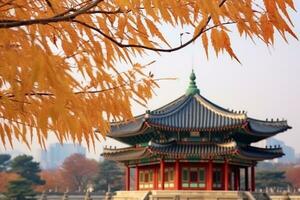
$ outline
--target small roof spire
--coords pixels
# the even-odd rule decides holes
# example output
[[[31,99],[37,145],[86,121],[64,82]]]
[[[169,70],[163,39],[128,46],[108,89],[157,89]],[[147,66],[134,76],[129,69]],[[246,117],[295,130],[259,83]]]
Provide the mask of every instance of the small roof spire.
[[[190,76],[190,82],[188,87],[186,91],[186,95],[193,95],[201,93],[199,92],[201,91],[197,88],[196,81],[195,83],[196,76],[193,69],[192,68],[192,72]]]

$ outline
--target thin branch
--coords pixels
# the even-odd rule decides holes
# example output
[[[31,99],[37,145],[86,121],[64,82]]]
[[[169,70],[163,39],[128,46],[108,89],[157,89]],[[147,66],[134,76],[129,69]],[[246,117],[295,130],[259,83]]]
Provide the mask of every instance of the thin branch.
[[[208,17],[207,20],[204,25],[196,35],[188,41],[181,45],[173,48],[167,48],[169,49],[161,48],[149,47],[144,45],[132,44],[124,44],[118,41],[112,37],[106,34],[102,31],[101,30],[86,23],[75,19],[78,15],[83,14],[89,12],[90,9],[94,7],[103,0],[95,0],[94,2],[87,6],[74,12],[71,14],[55,17],[43,19],[26,20],[22,21],[13,21],[9,22],[5,21],[0,22],[0,28],[8,28],[27,25],[38,24],[45,24],[57,22],[62,21],[68,21],[75,22],[93,30],[99,33],[106,38],[118,46],[122,48],[142,48],[148,50],[159,52],[171,52],[179,50],[187,46],[193,42],[198,38],[199,38],[211,20],[211,16]],[[219,3],[219,7],[223,6],[225,4],[226,0],[222,0],[220,4]],[[119,12],[118,9],[117,12]]]
[[[129,83],[123,83],[125,84],[117,85],[117,86],[104,89],[100,90],[81,91],[74,92],[75,95],[80,94],[95,94],[109,91],[124,87],[129,85]],[[54,96],[56,95],[52,93],[42,92],[33,92],[29,93],[26,93],[23,95],[28,96]],[[174,78],[159,78],[155,79],[150,79],[153,81],[173,80],[175,80],[175,78]],[[10,95],[6,95],[5,97],[8,98],[12,98],[16,96],[12,94]],[[144,80],[142,79],[140,80],[135,82],[136,85],[138,83]],[[4,96],[0,96],[0,99],[4,97]]]
[[[36,24],[45,24],[63,21],[70,21],[80,15],[85,13],[89,10],[96,6],[101,2],[104,0],[94,0],[92,3],[84,7],[73,12],[73,13],[61,16],[59,15],[56,17],[47,18],[37,19],[27,20],[13,21],[15,20],[10,21],[6,20],[2,21],[0,21],[0,29],[3,28],[9,28],[22,26],[26,26]]]
[[[235,24],[238,22],[232,21],[227,21],[229,22],[224,22],[219,24],[213,25],[215,26],[211,26],[203,30],[203,33],[208,31],[214,28],[216,28],[220,26],[227,25]]]
[[[122,11],[119,7],[118,9],[111,11],[98,10],[92,11],[87,11],[86,14],[109,14],[107,15],[112,14],[122,14],[131,12],[131,10]]]
[[[122,48],[142,48],[148,50],[159,52],[171,52],[179,50],[187,46],[192,43],[198,38],[199,38],[211,20],[211,16],[209,16],[203,27],[200,30],[198,34],[197,34],[192,38],[188,41],[184,43],[179,46],[172,48],[164,49],[166,48],[161,48],[149,47],[144,45],[134,44],[124,44],[114,39],[113,37],[106,34],[102,31],[99,29],[84,22],[74,19],[72,21],[82,25],[93,30],[97,32],[118,46]],[[225,3],[228,0],[222,0],[222,1],[219,5],[219,7],[222,7]]]
[[[78,20],[74,19],[72,21],[82,25],[93,30],[97,32],[118,46],[122,48],[142,48],[148,50],[162,52],[171,52],[179,50],[187,46],[196,40],[202,33],[202,32],[211,20],[211,17],[209,17],[204,26],[196,36],[191,39],[187,42],[181,45],[174,48],[164,49],[166,48],[159,48],[149,47],[144,45],[132,44],[124,44],[119,42],[112,37],[106,34],[102,31],[101,30],[86,23]]]
[[[224,25],[228,25],[238,23],[233,21],[226,22],[209,27],[205,29],[208,23],[204,26],[196,36],[187,42],[175,48],[166,49],[154,48],[149,47],[141,45],[137,45],[131,44],[133,45],[128,44],[124,44],[120,43],[111,37],[107,35],[99,29],[89,25],[83,22],[77,20],[73,20],[73,21],[83,25],[96,31],[113,42],[117,45],[122,48],[130,48],[128,47],[142,48],[154,51],[166,52],[170,52],[178,50],[188,45],[194,41],[203,33],[217,27]]]
[[[64,12],[58,14],[53,17],[58,17],[63,16],[71,12],[75,12],[80,9],[82,8],[76,9],[75,8],[75,7],[84,5],[84,4],[88,2],[85,1],[83,2],[82,2],[70,8]]]

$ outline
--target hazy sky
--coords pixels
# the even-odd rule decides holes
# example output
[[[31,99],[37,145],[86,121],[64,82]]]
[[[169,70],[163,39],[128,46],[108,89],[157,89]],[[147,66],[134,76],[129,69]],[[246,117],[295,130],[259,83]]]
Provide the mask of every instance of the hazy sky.
[[[163,81],[159,82],[160,88],[155,89],[156,95],[149,103],[149,109],[155,109],[183,95],[187,87],[192,67],[194,68],[197,77],[196,81],[201,94],[213,102],[225,108],[247,111],[248,116],[261,119],[272,118],[288,119],[288,124],[294,128],[278,135],[275,137],[282,140],[287,144],[296,149],[297,153],[300,153],[300,66],[299,62],[300,54],[300,42],[289,37],[289,44],[285,43],[278,35],[274,47],[267,47],[258,40],[255,45],[251,40],[240,37],[233,31],[232,46],[242,63],[242,65],[233,60],[227,55],[222,55],[216,58],[214,52],[210,50],[210,57],[207,61],[202,46],[199,41],[192,45],[177,52],[171,53],[165,53],[160,56],[150,54],[139,61],[144,64],[148,61],[155,60],[157,61],[149,68],[156,77],[177,77],[176,81]],[[110,141],[103,141],[97,144],[96,152],[92,152],[88,153],[89,157],[98,158],[104,144],[115,145],[118,143]],[[39,146],[33,143],[33,148],[30,152],[24,145],[16,143],[16,150],[35,155]],[[300,13],[294,13],[293,16],[295,27],[295,31],[300,37]],[[139,106],[134,106],[133,110],[135,114],[143,113],[146,109]],[[179,32],[171,32],[173,41],[179,41]],[[300,10],[300,2],[295,0],[297,10]],[[47,143],[55,142],[54,137],[51,137]],[[0,152],[4,152],[3,148],[0,148]]]

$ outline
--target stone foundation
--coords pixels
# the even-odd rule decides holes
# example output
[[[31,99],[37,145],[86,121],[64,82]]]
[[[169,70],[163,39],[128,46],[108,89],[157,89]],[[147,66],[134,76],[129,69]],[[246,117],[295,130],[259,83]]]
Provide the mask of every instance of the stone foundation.
[[[273,195],[269,195],[265,193],[260,192],[238,191],[206,191],[184,190],[153,190],[151,191],[120,191],[115,194],[112,198],[112,200],[300,200],[300,195],[296,194],[291,194],[285,193]]]
[[[150,191],[121,191],[117,192],[115,196],[113,196],[112,200],[256,200],[253,195],[249,192],[237,191],[205,191],[173,190],[154,190]],[[265,199],[261,199],[259,200],[263,200]]]

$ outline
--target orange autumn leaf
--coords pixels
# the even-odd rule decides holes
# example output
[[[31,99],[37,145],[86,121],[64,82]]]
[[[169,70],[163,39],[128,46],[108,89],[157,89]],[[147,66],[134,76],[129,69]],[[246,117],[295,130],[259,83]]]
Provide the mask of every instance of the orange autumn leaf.
[[[231,44],[230,39],[227,33],[228,32],[226,32],[223,30],[222,30],[219,32],[220,36],[219,35],[221,42],[222,40],[222,47],[220,47],[226,50],[226,51],[231,57],[232,58],[236,59],[239,63],[240,62],[239,60],[233,51],[231,47]]]
[[[206,55],[208,59],[208,38],[206,33],[203,33],[202,36],[202,43],[205,50]]]
[[[189,0],[181,1],[159,0],[106,1],[100,0],[59,0],[43,1],[21,0],[5,0],[0,2],[0,119],[0,140],[4,146],[13,145],[12,141],[14,137],[18,140],[30,146],[31,137],[35,136],[43,147],[50,133],[56,135],[59,141],[63,142],[68,139],[81,142],[85,141],[92,146],[99,135],[105,136],[110,130],[110,120],[132,120],[131,106],[134,101],[142,105],[146,105],[148,100],[152,97],[154,88],[157,87],[157,80],[149,75],[149,69],[136,67],[136,57],[141,56],[147,56],[150,51],[158,53],[177,51],[191,44],[199,38],[202,42],[207,59],[210,46],[215,51],[216,55],[226,51],[232,59],[239,61],[234,52],[234,47],[229,40],[235,30],[239,31],[241,37],[245,35],[254,40],[261,40],[267,45],[273,44],[276,32],[286,41],[288,35],[298,38],[294,32],[290,14],[295,8],[293,0],[241,0],[237,1],[229,0]],[[191,28],[190,34],[186,35],[182,42],[174,42],[174,32],[186,32],[185,27]],[[165,29],[166,24],[170,30]]]

